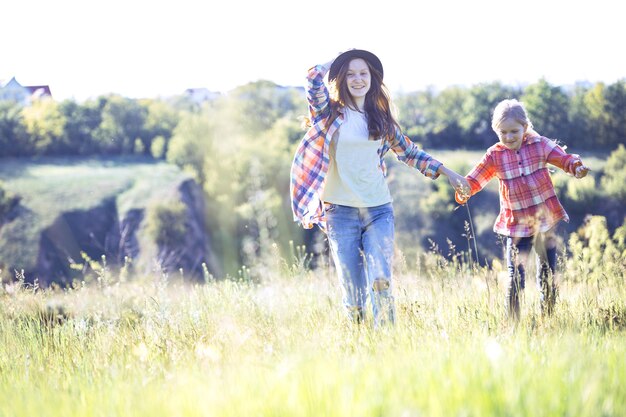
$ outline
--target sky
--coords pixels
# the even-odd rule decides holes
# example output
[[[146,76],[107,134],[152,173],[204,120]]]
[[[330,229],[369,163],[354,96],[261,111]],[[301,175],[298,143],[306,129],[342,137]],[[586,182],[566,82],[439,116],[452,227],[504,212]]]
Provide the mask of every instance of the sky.
[[[14,76],[21,85],[49,85],[54,98],[82,101],[112,92],[132,98],[155,98],[181,94],[188,88],[203,88],[224,93],[251,82],[265,79],[284,86],[303,86],[307,69],[315,64],[327,62],[341,52],[353,48],[370,50],[381,59],[385,72],[385,82],[391,92],[410,92],[432,87],[440,89],[453,85],[466,86],[496,81],[515,86],[529,84],[544,78],[553,85],[568,85],[582,81],[611,83],[626,77],[626,29],[619,1],[503,0],[324,0],[312,1],[290,0],[13,0],[0,7],[0,80],[5,82]]]

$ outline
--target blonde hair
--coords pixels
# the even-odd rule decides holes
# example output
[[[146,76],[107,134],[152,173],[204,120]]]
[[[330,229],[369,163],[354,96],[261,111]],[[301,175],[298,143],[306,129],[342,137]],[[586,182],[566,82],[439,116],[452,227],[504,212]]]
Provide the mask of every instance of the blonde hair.
[[[493,130],[497,133],[498,126],[506,119],[512,119],[526,127],[526,133],[528,134],[539,135],[534,129],[523,103],[515,99],[505,99],[496,106],[493,112],[491,125]]]

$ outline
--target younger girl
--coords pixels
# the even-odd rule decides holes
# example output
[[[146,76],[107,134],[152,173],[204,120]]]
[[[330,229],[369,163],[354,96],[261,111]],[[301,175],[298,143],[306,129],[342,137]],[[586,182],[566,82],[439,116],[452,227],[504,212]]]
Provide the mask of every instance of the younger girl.
[[[582,162],[579,156],[567,154],[555,141],[541,136],[534,131],[523,104],[513,99],[499,102],[493,113],[492,126],[500,141],[489,148],[481,160],[466,176],[470,192],[466,194],[456,192],[457,203],[464,204],[471,195],[480,191],[495,175],[499,182],[500,211],[494,225],[494,231],[506,238],[506,252],[508,272],[510,280],[508,299],[509,314],[519,319],[519,292],[525,288],[525,276],[524,265],[533,246],[537,254],[537,283],[540,288],[542,312],[551,313],[555,302],[556,286],[552,278],[556,265],[556,244],[555,227],[560,220],[570,221],[568,216],[557,197],[546,164],[553,165],[578,178],[586,176],[589,170]]]

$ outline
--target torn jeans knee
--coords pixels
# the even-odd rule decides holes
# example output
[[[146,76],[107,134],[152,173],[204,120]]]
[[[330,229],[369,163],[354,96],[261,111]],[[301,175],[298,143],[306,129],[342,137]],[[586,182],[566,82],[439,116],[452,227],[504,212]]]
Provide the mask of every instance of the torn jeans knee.
[[[391,288],[391,283],[390,279],[384,278],[376,278],[372,284],[372,299],[374,310],[374,314],[375,324],[377,327],[385,324],[395,324],[395,308]]]

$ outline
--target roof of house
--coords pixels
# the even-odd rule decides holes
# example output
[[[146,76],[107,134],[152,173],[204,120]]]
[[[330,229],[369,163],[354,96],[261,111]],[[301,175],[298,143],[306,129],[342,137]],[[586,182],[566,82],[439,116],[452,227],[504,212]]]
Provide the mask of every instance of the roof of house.
[[[15,77],[13,77],[7,81],[0,81],[0,89],[9,88],[20,88],[26,90],[31,97],[35,98],[48,97],[52,97],[51,91],[49,85],[43,85],[25,86],[21,84],[17,81]]]
[[[23,86],[28,90],[29,90],[32,96],[40,97],[45,96],[52,96],[50,89],[48,85],[41,85],[37,86]]]

